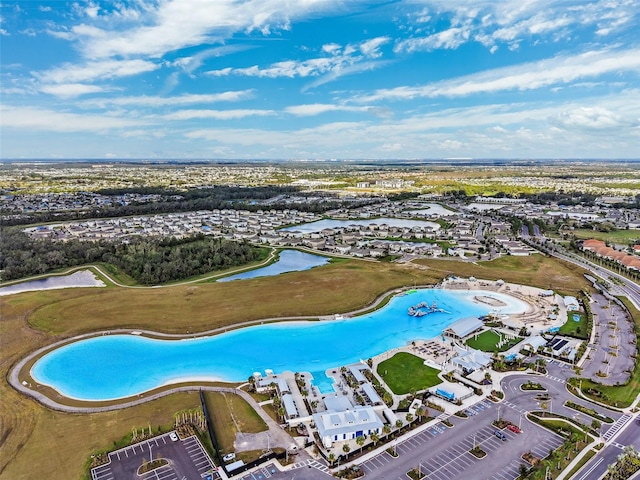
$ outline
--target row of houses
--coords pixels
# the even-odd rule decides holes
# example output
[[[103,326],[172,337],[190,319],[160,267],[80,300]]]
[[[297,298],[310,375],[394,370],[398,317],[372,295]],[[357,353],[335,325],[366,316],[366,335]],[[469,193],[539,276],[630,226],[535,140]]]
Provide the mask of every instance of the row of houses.
[[[586,251],[590,251],[596,254],[597,256],[613,260],[626,267],[626,269],[640,271],[640,257],[636,255],[631,255],[625,252],[617,250],[606,245],[604,241],[593,239],[583,241],[582,249]],[[635,253],[640,253],[640,245],[636,245],[633,247]]]

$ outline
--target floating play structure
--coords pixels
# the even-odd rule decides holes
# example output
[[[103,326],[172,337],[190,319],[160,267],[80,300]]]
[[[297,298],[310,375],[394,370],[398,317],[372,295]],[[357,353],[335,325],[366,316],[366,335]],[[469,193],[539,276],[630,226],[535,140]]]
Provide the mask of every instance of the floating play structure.
[[[438,312],[443,313],[448,313],[444,309],[438,308],[437,304],[435,301],[429,306],[426,302],[422,302],[414,306],[410,306],[408,310],[408,315],[418,317],[424,316],[429,314]]]

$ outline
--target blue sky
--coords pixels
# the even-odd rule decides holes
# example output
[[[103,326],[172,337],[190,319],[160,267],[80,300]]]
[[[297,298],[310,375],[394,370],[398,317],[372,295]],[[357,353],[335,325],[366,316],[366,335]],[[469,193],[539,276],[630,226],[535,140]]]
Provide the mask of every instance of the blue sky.
[[[173,158],[240,159],[531,158],[640,158],[640,2],[636,0],[439,0],[374,1],[356,0],[201,0],[21,1],[0,3],[1,72],[0,155],[4,158]]]

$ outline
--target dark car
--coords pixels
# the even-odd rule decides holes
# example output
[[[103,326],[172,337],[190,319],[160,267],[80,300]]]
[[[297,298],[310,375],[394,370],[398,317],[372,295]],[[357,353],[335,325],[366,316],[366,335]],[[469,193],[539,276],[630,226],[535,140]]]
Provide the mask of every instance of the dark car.
[[[504,433],[499,430],[495,430],[494,433],[495,436],[499,438],[503,441],[506,441],[507,439],[507,438],[504,434]]]

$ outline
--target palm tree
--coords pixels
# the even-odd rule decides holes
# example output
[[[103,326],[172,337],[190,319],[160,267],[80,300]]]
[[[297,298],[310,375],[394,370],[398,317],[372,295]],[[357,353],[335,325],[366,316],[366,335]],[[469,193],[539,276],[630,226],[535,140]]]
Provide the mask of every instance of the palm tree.
[[[374,448],[376,446],[378,441],[379,441],[380,437],[378,433],[376,432],[374,432],[370,434],[370,437],[374,444]]]
[[[396,420],[395,425],[396,429],[398,429],[398,431],[401,427],[402,429],[403,424],[401,420],[400,419]]]
[[[416,416],[417,414],[419,420],[420,422],[422,417],[425,413],[425,411],[424,407],[420,406],[416,411]]]
[[[356,442],[360,448],[361,453],[362,452],[362,448],[365,442],[365,440],[364,436],[360,435],[356,438]]]
[[[413,420],[414,418],[412,414],[411,413],[407,413],[405,418],[406,418],[407,423],[410,424]]]
[[[332,466],[335,463],[336,459],[335,455],[332,451],[328,456],[327,459]]]
[[[350,447],[346,442],[343,446],[343,451],[346,453],[344,454],[348,454],[350,450]]]
[[[528,470],[525,464],[520,464],[519,470],[520,478],[524,478],[526,475]]]

